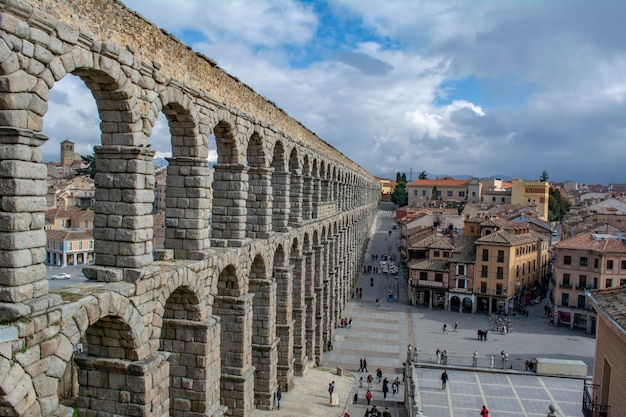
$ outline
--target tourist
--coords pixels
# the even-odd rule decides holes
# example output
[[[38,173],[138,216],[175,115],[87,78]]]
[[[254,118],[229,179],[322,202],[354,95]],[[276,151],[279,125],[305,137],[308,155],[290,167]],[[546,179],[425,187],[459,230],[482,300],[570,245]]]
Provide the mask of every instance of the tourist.
[[[441,380],[442,386],[442,390],[446,388],[446,385],[448,381],[448,376],[446,371],[443,371],[440,378]]]

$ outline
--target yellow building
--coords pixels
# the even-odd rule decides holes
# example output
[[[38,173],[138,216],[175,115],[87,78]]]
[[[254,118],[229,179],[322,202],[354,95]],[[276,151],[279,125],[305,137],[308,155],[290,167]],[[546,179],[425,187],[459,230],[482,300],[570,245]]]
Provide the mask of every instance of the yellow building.
[[[540,181],[526,181],[519,179],[512,179],[511,204],[516,205],[533,207],[539,214],[539,218],[545,221],[548,221],[549,205],[549,194],[550,186],[548,182]]]
[[[530,231],[528,225],[520,224],[507,230],[499,230],[496,224],[492,232],[487,224],[482,224],[483,236],[476,241],[476,258],[474,274],[474,292],[476,296],[476,307],[477,311],[492,313],[508,313],[530,304],[532,300],[540,295],[539,285],[542,272],[541,262],[542,242],[538,235]]]
[[[381,193],[381,200],[389,200],[391,199],[391,195],[394,191],[396,186],[396,182],[388,179],[378,177],[379,183],[380,181]]]

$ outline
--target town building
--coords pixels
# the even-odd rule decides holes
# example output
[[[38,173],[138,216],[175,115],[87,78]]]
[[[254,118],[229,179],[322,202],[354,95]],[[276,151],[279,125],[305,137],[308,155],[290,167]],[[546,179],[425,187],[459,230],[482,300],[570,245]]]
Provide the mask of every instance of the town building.
[[[586,294],[597,315],[596,344],[592,384],[586,383],[583,395],[583,405],[582,409],[584,417],[607,416],[626,416],[626,397],[624,393],[624,382],[626,378],[626,316],[623,309],[626,304],[626,287],[612,289],[587,291]]]
[[[46,211],[44,228],[47,240],[46,247],[46,258],[44,263],[48,265],[65,266],[91,263],[94,259],[94,245],[93,230],[94,214],[92,210],[67,209],[50,209]]]
[[[381,200],[386,201],[390,201],[391,199],[391,195],[392,195],[394,191],[396,186],[396,182],[385,178],[375,177],[379,180],[381,188]]]
[[[515,205],[524,206],[535,207],[539,214],[539,218],[546,221],[548,220],[549,206],[549,196],[550,186],[548,182],[544,181],[527,181],[519,179],[512,179],[511,199],[511,203]]]
[[[612,289],[626,285],[626,237],[622,234],[584,232],[571,238],[561,241],[554,245],[555,256],[554,273],[554,309],[556,324],[569,327],[583,329],[588,333],[592,333],[596,330],[597,318],[596,311],[587,303],[586,291]]]
[[[408,204],[412,206],[417,207],[428,205],[433,201],[452,202],[466,201],[469,182],[471,180],[458,180],[451,177],[445,177],[438,179],[421,179],[407,183],[408,200]]]

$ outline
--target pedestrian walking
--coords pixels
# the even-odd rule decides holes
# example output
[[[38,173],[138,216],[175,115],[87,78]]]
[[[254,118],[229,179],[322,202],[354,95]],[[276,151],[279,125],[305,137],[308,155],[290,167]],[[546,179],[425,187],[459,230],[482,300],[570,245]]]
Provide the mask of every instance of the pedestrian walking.
[[[351,328],[352,324],[352,318],[349,318],[348,324],[348,328]]]
[[[455,321],[454,326],[454,332],[457,332],[458,330],[458,321]]]
[[[441,362],[441,351],[438,347],[436,351],[437,364],[440,364]]]
[[[382,384],[383,399],[386,399],[387,394],[389,390],[388,383],[387,377],[386,379],[385,377],[382,383],[383,385]]]
[[[282,391],[281,386],[279,386],[276,393],[277,407],[278,410],[280,410],[282,395]]]
[[[369,406],[373,398],[373,394],[372,393],[369,389],[366,391],[365,398],[367,402],[368,407]]]
[[[363,370],[363,358],[360,358],[360,365],[358,371],[358,372],[362,372]]]
[[[368,374],[367,379],[367,389],[370,390],[372,389],[373,377],[371,374]]]
[[[332,402],[334,389],[335,382],[333,380],[329,385],[328,390],[330,398],[330,403],[332,406]]]
[[[484,404],[480,412],[481,417],[488,417],[489,415],[489,411],[485,405]]]
[[[363,368],[364,372],[368,372],[367,367],[367,362],[365,356],[363,359]]]
[[[445,389],[448,381],[448,376],[446,371],[443,371],[440,378],[441,380],[442,386],[442,390]]]
[[[443,334],[447,334],[447,325],[448,324],[444,323],[442,328],[442,332]]]

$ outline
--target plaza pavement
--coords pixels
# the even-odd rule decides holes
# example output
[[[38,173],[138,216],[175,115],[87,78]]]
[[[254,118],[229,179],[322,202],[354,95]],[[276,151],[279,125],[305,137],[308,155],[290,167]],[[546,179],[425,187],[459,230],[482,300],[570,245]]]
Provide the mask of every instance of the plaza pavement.
[[[352,328],[335,328],[332,352],[324,352],[323,368],[311,369],[301,378],[296,378],[296,385],[291,392],[284,393],[282,410],[256,411],[254,416],[342,416],[345,411],[352,417],[365,415],[365,388],[358,388],[358,378],[369,373],[358,372],[360,357],[367,358],[368,371],[374,375],[378,367],[391,382],[397,377],[402,381],[402,364],[406,359],[407,345],[411,343],[419,349],[420,366],[417,370],[418,401],[422,415],[428,417],[478,417],[483,404],[488,405],[491,417],[506,416],[540,417],[548,414],[548,404],[554,404],[558,417],[580,417],[583,381],[579,379],[538,376],[525,370],[525,360],[536,358],[582,360],[588,365],[588,374],[592,374],[595,339],[583,333],[549,325],[548,319],[543,317],[545,299],[538,305],[529,307],[529,318],[513,317],[512,332],[505,335],[492,333],[488,316],[480,314],[466,314],[418,308],[406,304],[406,281],[401,274],[399,279],[382,275],[362,274],[356,285],[363,288],[363,299],[348,301],[343,316],[353,319]],[[371,254],[396,253],[400,232],[391,228],[395,220],[389,211],[381,211],[374,226],[366,260],[375,266],[379,261],[371,261]],[[394,417],[405,417],[403,400],[404,384],[400,385],[400,393],[383,400],[381,385],[373,383],[374,402],[380,410],[387,406]],[[334,378],[341,405],[332,407],[328,404],[327,385]],[[448,351],[450,365],[437,365],[435,353],[437,348]],[[470,363],[473,351],[478,351],[480,370],[455,365],[459,363]],[[508,353],[510,369],[503,371],[499,356],[502,350]],[[446,389],[442,391],[439,376],[445,367],[450,379]],[[489,328],[488,341],[478,341],[477,328]],[[387,302],[388,290],[398,296],[397,302]],[[448,324],[449,334],[442,334],[442,323]],[[378,308],[374,302],[379,296],[384,300]],[[343,370],[344,376],[336,376],[337,366]],[[452,331],[456,320],[460,326],[458,332]],[[359,396],[357,404],[352,403],[354,392]],[[492,354],[494,358],[494,369],[490,368]],[[374,287],[369,283],[373,275]]]

